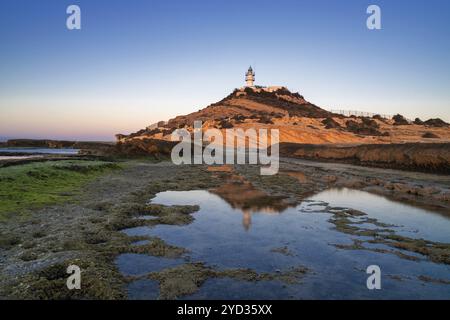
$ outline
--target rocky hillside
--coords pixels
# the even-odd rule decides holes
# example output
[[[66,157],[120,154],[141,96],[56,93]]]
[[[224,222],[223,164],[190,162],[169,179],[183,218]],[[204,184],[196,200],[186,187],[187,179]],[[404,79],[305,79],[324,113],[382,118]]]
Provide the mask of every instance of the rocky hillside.
[[[283,87],[273,91],[266,91],[262,89],[253,88],[236,89],[228,96],[222,100],[203,109],[185,116],[179,116],[168,121],[169,128],[177,128],[186,126],[191,126],[194,120],[209,121],[216,121],[219,127],[231,124],[239,124],[247,120],[266,124],[270,124],[272,119],[290,118],[295,117],[322,118],[330,116],[330,112],[326,111],[307,101],[299,93],[292,93]]]
[[[185,128],[191,131],[194,120],[202,120],[204,129],[215,128],[224,130],[230,128],[256,128],[279,129],[281,142],[315,144],[366,144],[420,142],[450,142],[450,126],[440,119],[432,119],[425,121],[418,119],[411,123],[399,114],[390,119],[386,119],[379,116],[369,117],[347,117],[329,112],[309,102],[300,93],[293,93],[284,87],[257,87],[235,89],[232,93],[220,101],[212,104],[205,108],[187,115],[182,115],[139,131],[130,135],[117,135],[118,143],[139,144],[136,140],[170,140],[170,135],[176,128]]]

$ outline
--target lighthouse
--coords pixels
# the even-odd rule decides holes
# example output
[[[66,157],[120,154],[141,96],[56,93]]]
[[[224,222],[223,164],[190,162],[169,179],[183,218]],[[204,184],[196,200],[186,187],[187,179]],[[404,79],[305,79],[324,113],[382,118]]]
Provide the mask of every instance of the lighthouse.
[[[255,78],[255,74],[251,66],[250,66],[248,70],[245,75],[246,87],[253,87],[254,85]]]

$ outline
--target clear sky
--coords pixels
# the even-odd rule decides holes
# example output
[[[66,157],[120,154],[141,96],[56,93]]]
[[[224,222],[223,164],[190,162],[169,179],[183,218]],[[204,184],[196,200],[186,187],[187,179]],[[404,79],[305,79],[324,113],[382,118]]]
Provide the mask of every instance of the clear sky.
[[[337,0],[280,1],[158,0],[2,0],[0,7],[0,137],[56,138],[102,140],[114,140],[114,134],[134,132],[154,122],[195,111],[221,99],[235,88],[244,85],[244,74],[250,63],[254,68],[258,85],[285,85],[292,91],[298,91],[308,100],[327,109],[349,109],[391,114],[400,113],[410,118],[419,117],[423,118],[438,117],[450,122],[450,0],[419,1]],[[369,4],[378,4],[382,11],[382,30],[371,31],[366,28],[366,10]],[[66,27],[66,7],[75,3],[81,7],[82,30],[69,31]]]

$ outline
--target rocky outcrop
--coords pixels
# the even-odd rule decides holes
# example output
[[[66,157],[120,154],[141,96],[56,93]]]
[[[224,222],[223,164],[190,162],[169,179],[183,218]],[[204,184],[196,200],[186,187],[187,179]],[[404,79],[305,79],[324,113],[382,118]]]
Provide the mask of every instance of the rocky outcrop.
[[[138,156],[146,156],[151,155],[158,158],[163,157],[169,156],[173,147],[177,142],[173,142],[161,140],[153,139],[134,139],[124,142],[120,142],[112,149],[110,151],[112,155],[125,156],[135,157]]]
[[[294,157],[313,160],[331,161],[378,167],[430,172],[450,174],[450,143],[419,143],[397,144],[378,144],[351,146],[344,147],[328,145],[310,145],[286,143],[280,144],[280,155],[287,157]]]
[[[418,125],[422,125],[425,123],[419,118],[415,118],[415,120],[413,122],[414,124]]]
[[[102,142],[80,141],[55,140],[43,139],[39,140],[37,139],[12,139],[14,140],[9,140],[1,146],[8,147],[20,147],[43,148],[63,148],[86,149],[96,149],[108,147],[112,147],[113,143]]]
[[[394,123],[394,125],[408,125],[410,124],[407,119],[403,116],[399,114],[398,114],[393,117]]]
[[[172,149],[176,142],[164,141],[166,140],[150,139],[145,138],[143,139],[132,139],[121,142],[120,141],[115,144],[108,144],[93,146],[87,146],[81,149],[80,154],[83,155],[123,157],[128,158],[151,156],[153,158],[165,158],[170,155]]]
[[[74,141],[70,141],[50,140],[46,140],[26,139],[14,139],[6,141],[6,145],[8,147],[24,147],[47,148],[72,148],[75,143]]]
[[[330,117],[327,118],[322,121],[323,122],[321,123],[325,125],[325,129],[341,129],[341,125],[332,118]]]
[[[383,135],[383,133],[379,131],[380,126],[378,124],[375,120],[369,119],[371,118],[362,117],[360,122],[358,122],[354,120],[350,120],[346,122],[346,124],[347,130],[356,134],[362,135],[373,136],[379,136]]]
[[[424,122],[424,125],[431,127],[449,127],[450,125],[450,124],[446,123],[446,122],[439,118],[434,118],[436,119],[430,119]]]

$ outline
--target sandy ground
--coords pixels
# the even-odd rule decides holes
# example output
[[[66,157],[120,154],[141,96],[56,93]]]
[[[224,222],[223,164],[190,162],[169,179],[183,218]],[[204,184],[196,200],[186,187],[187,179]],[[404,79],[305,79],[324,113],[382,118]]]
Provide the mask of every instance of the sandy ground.
[[[124,170],[106,175],[89,184],[75,200],[70,203],[35,210],[29,218],[14,218],[0,224],[1,243],[0,252],[0,298],[62,299],[77,298],[121,299],[126,298],[125,285],[130,280],[120,274],[115,267],[113,261],[118,254],[126,252],[136,252],[162,256],[178,256],[184,249],[170,246],[159,239],[153,239],[150,244],[141,248],[130,245],[140,237],[127,237],[119,230],[143,224],[186,224],[192,221],[190,214],[195,208],[181,208],[149,207],[147,203],[157,192],[172,190],[219,189],[230,177],[238,176],[242,184],[250,182],[258,190],[257,194],[259,198],[262,192],[274,197],[284,197],[288,203],[297,203],[306,197],[332,187],[348,187],[383,195],[391,199],[425,207],[432,207],[446,214],[450,211],[450,176],[361,167],[344,164],[321,163],[287,158],[282,158],[280,174],[273,176],[260,176],[258,166],[236,166],[224,169],[201,166],[176,166],[169,162],[154,163],[143,161],[129,161]],[[196,290],[190,270],[204,278],[219,275],[198,265],[187,265],[182,274],[186,276],[185,282],[180,280],[180,287],[161,292],[167,297],[175,297],[179,294]],[[85,288],[82,295],[64,290],[66,275],[64,268],[69,263],[77,263],[83,267]],[[134,218],[137,214],[143,214],[147,210],[158,211],[158,220],[139,221]],[[171,273],[154,275],[162,284]]]

